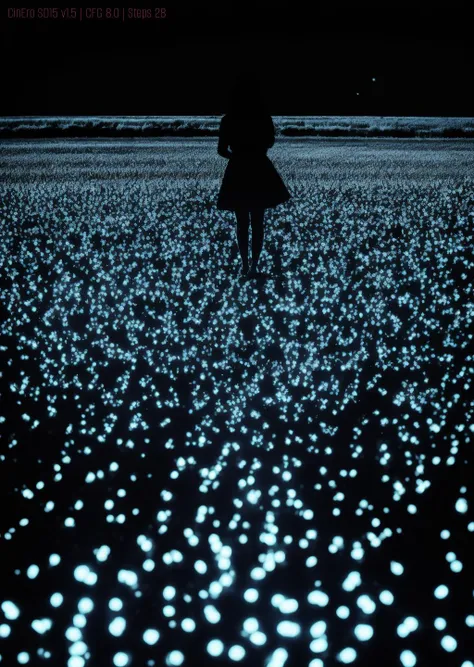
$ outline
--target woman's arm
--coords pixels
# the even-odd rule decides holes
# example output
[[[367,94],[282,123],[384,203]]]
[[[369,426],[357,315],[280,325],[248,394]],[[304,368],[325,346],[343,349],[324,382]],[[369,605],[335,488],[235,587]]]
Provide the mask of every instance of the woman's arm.
[[[225,158],[229,158],[232,156],[232,152],[228,150],[229,143],[227,129],[227,124],[222,117],[219,130],[219,136],[217,152],[219,155]]]
[[[271,115],[269,118],[267,134],[267,149],[271,148],[274,145],[275,141],[275,130],[272,118],[271,119]]]

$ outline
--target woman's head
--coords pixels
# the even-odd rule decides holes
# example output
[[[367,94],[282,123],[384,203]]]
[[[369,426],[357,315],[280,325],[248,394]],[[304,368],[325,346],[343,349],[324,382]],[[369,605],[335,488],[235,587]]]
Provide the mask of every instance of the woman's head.
[[[266,111],[266,106],[264,101],[260,82],[259,78],[251,73],[241,73],[235,77],[232,89],[229,98],[228,111],[235,113],[249,113]]]

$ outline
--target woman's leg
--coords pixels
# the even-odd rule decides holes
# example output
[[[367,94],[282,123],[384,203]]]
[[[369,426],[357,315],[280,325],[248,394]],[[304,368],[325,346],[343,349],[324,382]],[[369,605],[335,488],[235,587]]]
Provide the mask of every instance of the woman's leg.
[[[264,216],[265,208],[255,208],[250,211],[252,230],[252,270],[256,270],[261,252],[263,247],[264,235]]]
[[[239,250],[242,262],[242,267],[244,271],[248,268],[249,263],[248,258],[249,223],[250,219],[249,211],[243,208],[240,208],[235,211],[237,223],[237,238]]]

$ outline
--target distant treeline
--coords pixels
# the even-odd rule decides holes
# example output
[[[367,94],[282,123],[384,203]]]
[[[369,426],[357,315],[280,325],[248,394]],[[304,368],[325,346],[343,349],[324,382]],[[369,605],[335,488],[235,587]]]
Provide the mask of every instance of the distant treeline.
[[[110,137],[182,137],[217,136],[221,116],[191,116],[181,117],[137,116],[121,117],[102,116],[104,117],[0,117],[0,138]],[[283,136],[372,137],[421,137],[474,138],[474,118],[454,117],[393,117],[317,116],[273,116],[276,133]]]

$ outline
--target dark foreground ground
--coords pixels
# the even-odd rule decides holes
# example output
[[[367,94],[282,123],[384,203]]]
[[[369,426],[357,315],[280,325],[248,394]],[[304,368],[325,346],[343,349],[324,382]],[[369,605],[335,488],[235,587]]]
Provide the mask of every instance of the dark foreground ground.
[[[215,200],[225,164],[216,154],[215,140],[164,141],[5,141],[0,146],[2,181],[0,188],[0,500],[0,663],[6,665],[246,665],[327,667],[340,664],[472,667],[474,659],[473,373],[473,291],[474,155],[469,141],[285,140],[269,153],[294,197],[266,215],[266,237],[260,277],[240,283],[232,214],[215,210]]]

